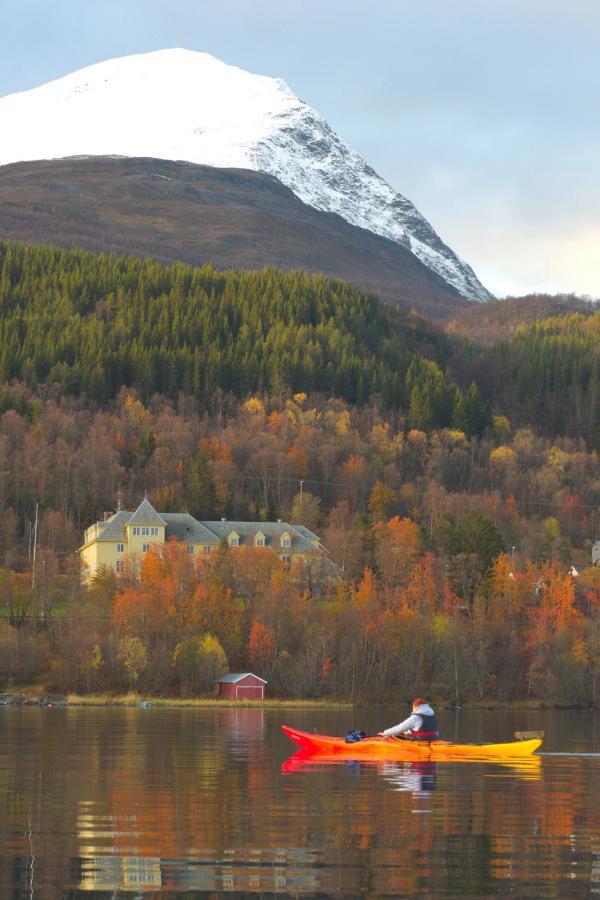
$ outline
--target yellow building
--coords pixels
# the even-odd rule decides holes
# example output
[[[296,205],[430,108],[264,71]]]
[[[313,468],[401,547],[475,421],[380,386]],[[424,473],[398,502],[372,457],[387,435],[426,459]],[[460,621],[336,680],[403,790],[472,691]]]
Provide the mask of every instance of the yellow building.
[[[86,529],[83,544],[79,551],[82,559],[84,581],[89,582],[100,569],[112,569],[117,573],[123,571],[125,559],[139,560],[153,544],[162,544],[174,538],[186,544],[188,552],[195,557],[211,553],[224,541],[231,547],[248,546],[273,549],[287,565],[299,560],[305,564],[310,578],[329,578],[336,575],[338,569],[330,559],[318,536],[304,526],[288,524],[280,520],[273,522],[199,521],[187,513],[158,513],[146,497],[135,511],[120,510]]]

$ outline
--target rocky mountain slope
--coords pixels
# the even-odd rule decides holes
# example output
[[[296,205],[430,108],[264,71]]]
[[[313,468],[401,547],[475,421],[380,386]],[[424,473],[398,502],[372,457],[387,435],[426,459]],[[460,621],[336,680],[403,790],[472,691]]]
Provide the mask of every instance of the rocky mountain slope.
[[[281,80],[255,75],[223,63],[208,54],[176,49],[119,58],[93,65],[35,89],[0,98],[0,164],[83,155],[115,155],[189,161],[219,167],[245,168],[275,176],[305,203],[324,212],[337,213],[349,223],[398,243],[467,299],[488,300],[491,296],[478,280],[471,268],[446,246],[413,204],[390,186]]]

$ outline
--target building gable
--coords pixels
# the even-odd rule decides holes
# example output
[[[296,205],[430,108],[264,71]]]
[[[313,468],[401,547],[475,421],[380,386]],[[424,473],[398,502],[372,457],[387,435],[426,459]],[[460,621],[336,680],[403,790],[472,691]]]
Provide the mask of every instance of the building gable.
[[[128,521],[128,526],[151,526],[166,527],[166,522],[156,511],[146,496]]]

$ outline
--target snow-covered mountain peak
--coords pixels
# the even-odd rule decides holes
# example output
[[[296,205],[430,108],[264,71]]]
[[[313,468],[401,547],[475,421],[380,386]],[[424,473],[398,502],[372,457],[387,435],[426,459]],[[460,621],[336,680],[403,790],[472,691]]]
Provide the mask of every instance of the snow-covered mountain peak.
[[[401,243],[464,296],[483,301],[491,296],[477,279],[472,270],[445,245],[409,200],[397,193],[350,148],[312,108],[299,99],[281,79],[252,74],[203,53],[178,48],[124,57],[97,63],[37,88],[0,99],[0,164],[29,160],[86,155],[112,155],[154,157],[224,167],[248,168],[275,176],[311,207],[340,214],[346,221]]]

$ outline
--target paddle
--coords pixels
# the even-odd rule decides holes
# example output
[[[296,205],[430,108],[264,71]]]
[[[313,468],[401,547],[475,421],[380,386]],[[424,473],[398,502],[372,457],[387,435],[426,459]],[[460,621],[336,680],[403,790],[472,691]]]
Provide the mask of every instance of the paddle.
[[[545,731],[516,731],[514,735],[516,739],[521,741],[537,739],[542,740],[545,736]]]

